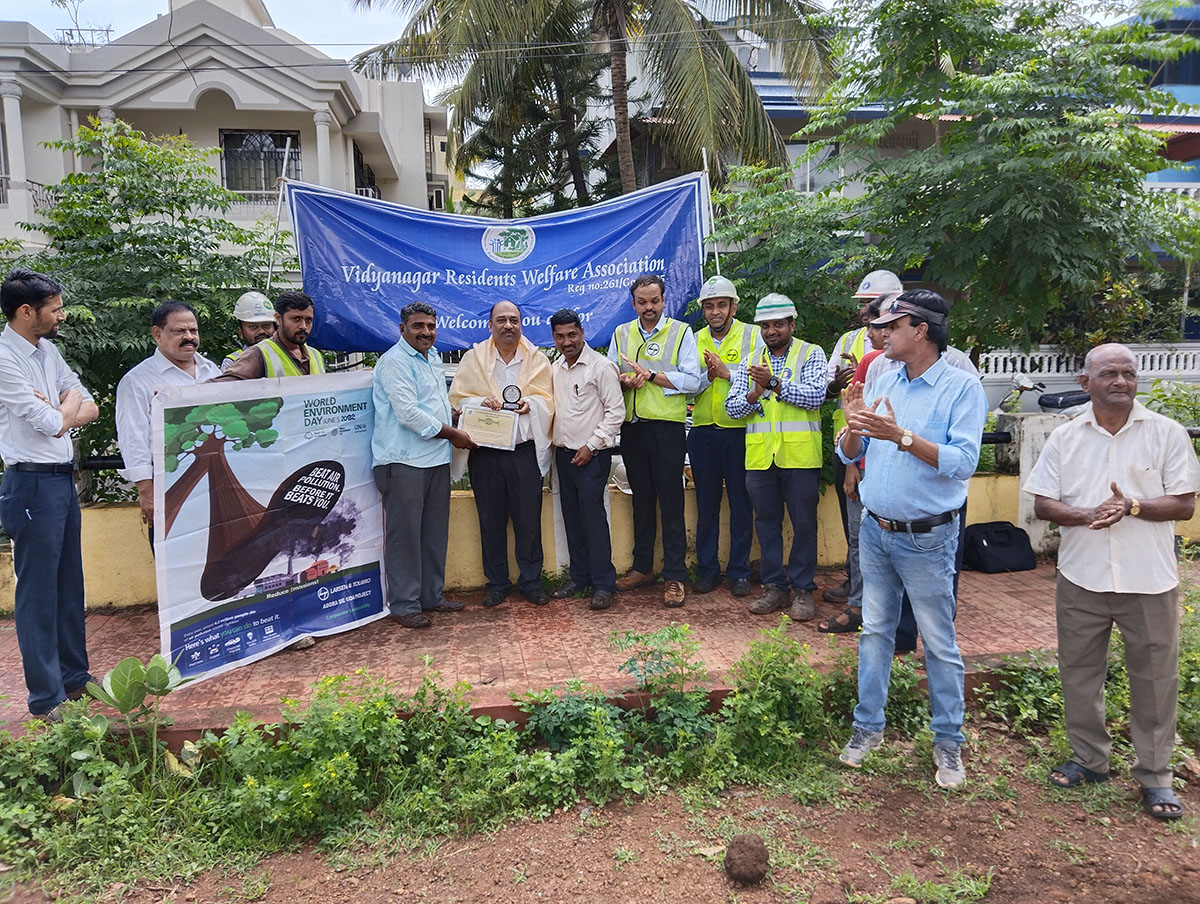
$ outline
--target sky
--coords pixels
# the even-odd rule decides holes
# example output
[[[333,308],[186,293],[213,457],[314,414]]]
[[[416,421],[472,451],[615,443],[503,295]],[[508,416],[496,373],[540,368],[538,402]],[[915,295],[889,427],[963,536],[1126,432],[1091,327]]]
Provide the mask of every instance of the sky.
[[[393,10],[383,7],[365,12],[356,10],[350,0],[263,0],[275,25],[334,58],[349,58],[358,52],[398,36],[401,29],[401,19]],[[78,16],[80,27],[112,27],[112,38],[121,36],[169,11],[168,0],[81,0]],[[57,29],[71,27],[71,20],[66,11],[54,7],[49,0],[0,0],[0,20],[27,21],[53,39]]]

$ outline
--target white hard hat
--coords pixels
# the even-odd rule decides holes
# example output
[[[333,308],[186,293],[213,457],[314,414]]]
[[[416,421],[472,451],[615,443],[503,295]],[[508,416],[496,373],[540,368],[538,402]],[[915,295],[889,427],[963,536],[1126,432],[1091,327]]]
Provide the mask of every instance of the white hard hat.
[[[896,274],[888,270],[877,270],[870,273],[863,279],[853,297],[869,299],[888,294],[901,293],[905,290],[902,283]]]
[[[275,312],[272,304],[266,295],[257,291],[249,291],[242,294],[238,299],[235,305],[233,314],[235,319],[240,322],[274,322],[274,316]]]
[[[756,308],[754,319],[755,324],[767,321],[787,319],[796,317],[798,313],[796,306],[788,296],[780,293],[770,293],[761,298]]]
[[[701,302],[708,299],[717,298],[729,298],[736,302],[740,298],[733,283],[723,276],[713,275],[703,285],[697,300]]]

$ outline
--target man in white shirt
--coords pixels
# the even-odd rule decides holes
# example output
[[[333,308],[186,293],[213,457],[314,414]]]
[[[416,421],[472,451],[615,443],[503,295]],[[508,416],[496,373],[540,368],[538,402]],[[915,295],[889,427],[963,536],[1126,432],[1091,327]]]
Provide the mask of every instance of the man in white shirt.
[[[1050,772],[1050,781],[1061,788],[1108,780],[1111,739],[1105,727],[1105,679],[1110,632],[1114,623],[1123,635],[1130,692],[1130,734],[1137,757],[1130,774],[1141,786],[1145,810],[1158,820],[1177,820],[1184,811],[1173,790],[1170,758],[1175,736],[1178,689],[1179,619],[1178,576],[1174,552],[1174,521],[1191,518],[1200,484],[1200,467],[1187,432],[1177,423],[1137,403],[1137,360],[1126,346],[1106,343],[1088,353],[1079,383],[1092,397],[1086,411],[1054,431],[1022,490],[1034,495],[1036,516],[1057,524],[1061,531],[1056,600],[1058,655],[1067,732],[1074,758]]]
[[[553,591],[552,596],[560,600],[588,587],[594,589],[590,609],[605,610],[612,604],[616,577],[611,554],[611,536],[605,506],[612,454],[625,415],[624,403],[615,365],[587,345],[579,313],[564,308],[549,318],[554,340],[561,357],[552,365],[555,411],[552,436],[563,521],[570,558],[570,580]]]
[[[482,563],[488,585],[483,604],[489,607],[501,604],[512,590],[508,564],[507,525],[512,519],[519,592],[534,605],[545,605],[550,599],[540,580],[543,561],[541,530],[542,481],[549,468],[549,434],[553,408],[553,389],[548,358],[522,334],[520,309],[511,301],[502,301],[493,305],[489,317],[490,338],[474,345],[463,357],[450,388],[451,406],[512,410],[517,416],[515,446],[511,449],[481,447],[469,452],[469,471],[479,520]]]
[[[80,538],[80,510],[74,482],[74,453],[69,431],[97,419],[99,409],[52,342],[65,319],[60,284],[47,277],[24,268],[11,271],[0,285],[0,306],[8,322],[0,338],[0,453],[5,467],[0,485],[0,522],[11,539],[16,579],[14,621],[28,692],[27,704],[30,714],[55,721],[61,701],[82,695],[90,676],[86,646],[84,588]]]
[[[157,347],[155,353],[131,369],[118,383],[116,397],[116,422],[119,448],[125,465],[118,473],[137,488],[142,520],[148,525],[150,542],[153,548],[154,508],[151,409],[152,401],[158,390],[166,386],[191,385],[220,376],[220,368],[198,352],[200,341],[198,323],[193,307],[181,301],[169,300],[156,307],[151,316],[151,332]]]

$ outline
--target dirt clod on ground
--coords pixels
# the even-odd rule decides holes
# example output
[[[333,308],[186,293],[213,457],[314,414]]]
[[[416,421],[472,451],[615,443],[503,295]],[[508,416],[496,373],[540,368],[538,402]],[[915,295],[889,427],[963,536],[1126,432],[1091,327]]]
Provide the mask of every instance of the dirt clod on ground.
[[[765,876],[769,866],[769,855],[766,845],[760,836],[752,834],[738,834],[731,839],[724,858],[724,866],[726,873],[731,880],[747,885],[758,884]]]

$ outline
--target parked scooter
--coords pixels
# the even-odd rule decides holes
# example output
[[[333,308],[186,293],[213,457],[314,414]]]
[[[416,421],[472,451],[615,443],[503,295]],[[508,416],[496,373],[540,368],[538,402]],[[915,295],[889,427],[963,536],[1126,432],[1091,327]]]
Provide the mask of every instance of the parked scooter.
[[[1090,395],[1082,390],[1074,390],[1065,392],[1044,394],[1039,397],[1038,402],[1040,409],[1045,413],[1060,414],[1072,418],[1082,413],[1090,401]]]
[[[1046,387],[1044,383],[1035,381],[1026,374],[1018,373],[1011,378],[1009,391],[991,413],[994,414],[1018,412],[1021,408],[1021,397],[1025,392],[1034,391],[1044,391]]]

